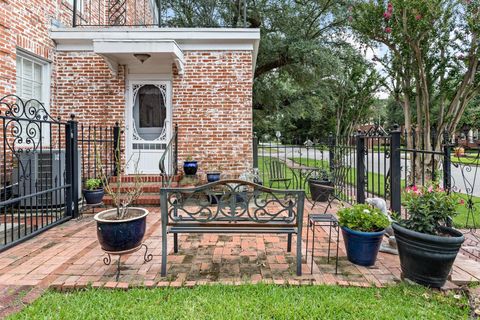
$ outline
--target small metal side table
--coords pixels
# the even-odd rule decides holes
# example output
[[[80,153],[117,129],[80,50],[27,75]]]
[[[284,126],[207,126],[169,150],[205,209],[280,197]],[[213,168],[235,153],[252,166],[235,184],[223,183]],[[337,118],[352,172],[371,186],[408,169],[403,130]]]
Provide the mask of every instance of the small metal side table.
[[[332,228],[337,232],[336,241],[336,257],[335,274],[339,273],[338,272],[338,262],[339,240],[339,233],[340,229],[339,225],[338,220],[334,215],[330,214],[310,214],[308,219],[308,223],[306,245],[306,251],[305,256],[307,260],[308,253],[309,230],[312,229],[313,236],[312,234],[311,263],[311,272],[313,275],[313,268],[315,241],[315,228],[324,226],[329,227],[328,251],[327,260],[328,264],[330,260],[331,242],[332,234]]]

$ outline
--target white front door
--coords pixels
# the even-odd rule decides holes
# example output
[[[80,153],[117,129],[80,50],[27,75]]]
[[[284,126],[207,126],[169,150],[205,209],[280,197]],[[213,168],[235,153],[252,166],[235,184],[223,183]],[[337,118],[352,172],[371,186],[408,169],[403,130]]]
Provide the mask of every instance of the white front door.
[[[167,81],[133,80],[129,81],[127,106],[126,115],[126,148],[127,174],[138,173],[146,174],[159,173],[159,161],[162,156],[171,136],[171,83]],[[165,164],[167,168],[169,164]]]

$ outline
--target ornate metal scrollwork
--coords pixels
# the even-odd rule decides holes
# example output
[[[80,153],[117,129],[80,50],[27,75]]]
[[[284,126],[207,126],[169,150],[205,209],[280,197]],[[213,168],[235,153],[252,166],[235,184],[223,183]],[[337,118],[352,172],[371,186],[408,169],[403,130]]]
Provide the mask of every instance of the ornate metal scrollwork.
[[[19,181],[30,178],[31,169],[29,161],[22,161],[23,155],[40,151],[46,143],[45,135],[49,135],[53,125],[61,124],[60,120],[53,118],[46,109],[43,103],[35,99],[23,100],[19,97],[15,95],[8,95],[0,98],[0,110],[4,110],[0,115],[3,121],[3,133],[5,145],[12,154],[17,158],[19,167],[17,171]]]
[[[263,192],[265,188],[251,184],[228,181],[210,184],[203,187],[181,191],[176,191],[169,194],[168,199],[168,204],[169,208],[168,213],[169,219],[174,222],[200,222],[204,223],[214,221],[221,221],[234,223],[243,221],[248,222],[266,223],[274,221],[279,221],[287,223],[294,223],[297,216],[296,207],[298,200],[298,191],[281,191],[270,193]]]
[[[451,164],[460,171],[461,180],[459,182],[452,174],[452,183],[451,190],[464,194],[466,199],[464,204],[467,210],[467,216],[465,224],[465,228],[469,228],[472,232],[475,231],[480,224],[480,220],[478,216],[478,206],[480,206],[480,201],[478,201],[475,195],[480,182],[479,170],[480,158],[480,148],[474,157],[466,158],[462,158],[458,155],[454,156],[458,159]]]

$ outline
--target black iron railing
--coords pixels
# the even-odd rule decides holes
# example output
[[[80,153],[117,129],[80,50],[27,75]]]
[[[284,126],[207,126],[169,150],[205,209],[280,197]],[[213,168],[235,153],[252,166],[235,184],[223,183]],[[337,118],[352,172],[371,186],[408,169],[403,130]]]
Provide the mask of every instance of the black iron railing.
[[[176,124],[171,138],[162,156],[159,161],[159,166],[160,174],[162,178],[162,187],[170,187],[174,179],[178,173],[178,127]]]
[[[24,100],[14,95],[8,95],[0,99],[0,121],[2,125],[0,147],[0,251],[12,246],[45,230],[78,215],[79,171],[77,139],[77,124],[73,117],[68,122],[52,117],[43,104],[36,99]]]
[[[117,162],[115,157],[118,140],[121,137],[119,124],[117,123],[113,126],[103,126],[88,124],[89,125],[79,124],[78,129],[78,146],[81,153],[81,176],[83,184],[87,179],[94,178],[99,178],[103,172],[108,177],[116,174],[116,166]]]
[[[212,1],[206,2],[196,1],[180,6],[176,6],[173,2],[158,0],[74,0],[71,7],[72,13],[72,27],[91,26],[101,27],[116,26],[129,26],[184,27],[247,27],[247,7],[246,0],[239,0],[235,1],[229,0]]]
[[[335,187],[336,197],[351,203],[358,202],[363,203],[369,197],[380,197],[386,200],[392,211],[407,214],[402,207],[402,191],[408,186],[427,186],[432,180],[437,181],[444,188],[458,193],[466,205],[458,210],[463,211],[465,222],[457,223],[458,227],[475,228],[480,225],[480,163],[480,148],[465,150],[454,144],[446,133],[439,136],[428,136],[420,130],[414,130],[402,133],[397,127],[387,131],[378,126],[373,126],[370,130],[360,131],[349,137],[323,137],[292,144],[280,141],[262,142],[254,137],[254,167],[258,168],[260,176],[265,185],[283,189],[305,189],[309,195],[309,178],[330,179]],[[440,144],[436,149],[434,143]]]

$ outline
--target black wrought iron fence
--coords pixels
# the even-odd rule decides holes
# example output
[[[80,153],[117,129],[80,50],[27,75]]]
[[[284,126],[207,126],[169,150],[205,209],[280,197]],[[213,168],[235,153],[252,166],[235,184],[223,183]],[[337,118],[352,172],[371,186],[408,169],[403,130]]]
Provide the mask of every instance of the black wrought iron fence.
[[[83,184],[87,179],[94,178],[99,178],[102,172],[108,177],[116,174],[116,154],[115,150],[119,147],[121,136],[119,123],[117,122],[114,127],[110,126],[88,125],[79,124],[78,129],[78,145],[81,152],[81,175]]]
[[[392,211],[408,214],[402,207],[402,193],[406,186],[425,186],[436,180],[446,190],[458,193],[462,203],[458,207],[459,215],[453,220],[457,227],[476,229],[480,223],[480,146],[464,150],[464,146],[455,144],[447,134],[427,136],[421,129],[402,133],[397,126],[388,132],[377,125],[366,131],[360,131],[349,137],[327,137],[307,141],[302,144],[287,144],[280,141],[262,142],[254,141],[254,162],[264,183],[272,187],[305,189],[309,195],[308,180],[313,177],[327,176],[333,182],[337,198],[347,202],[364,202],[369,197],[380,197],[386,200]]]
[[[52,117],[41,102],[35,99],[23,100],[19,97],[14,95],[9,95],[0,99],[0,121],[2,125],[0,148],[0,190],[0,250],[3,250],[21,241],[75,216],[78,211],[78,202],[73,200],[78,198],[79,182],[76,178],[79,172],[78,151],[76,137],[77,124],[74,120],[64,121]]]

